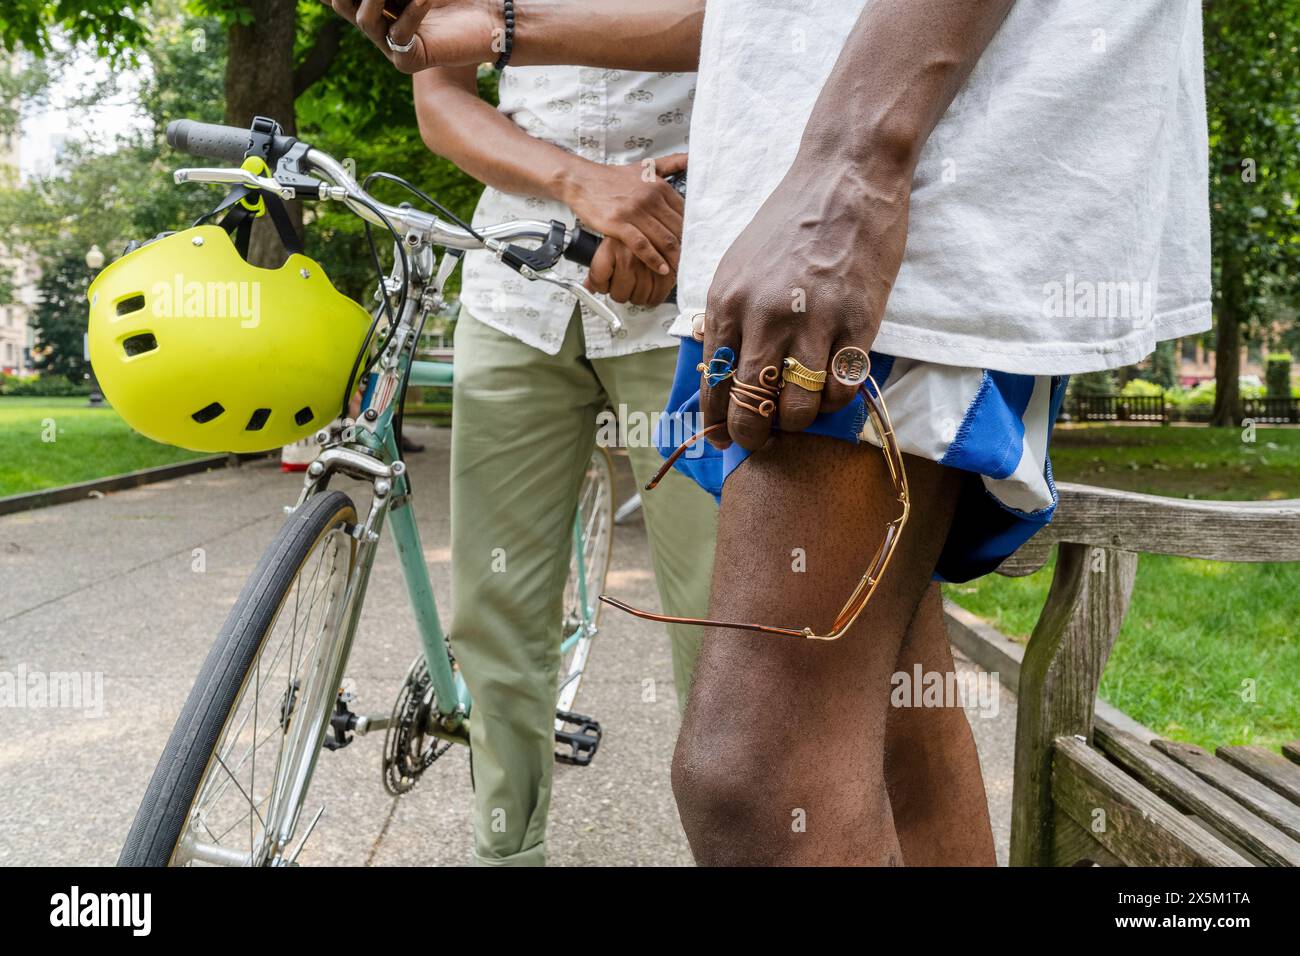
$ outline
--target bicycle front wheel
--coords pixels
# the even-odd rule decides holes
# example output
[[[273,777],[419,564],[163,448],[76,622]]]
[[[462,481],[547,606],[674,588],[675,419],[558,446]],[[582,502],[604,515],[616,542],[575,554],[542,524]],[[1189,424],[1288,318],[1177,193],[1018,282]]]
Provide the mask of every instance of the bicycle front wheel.
[[[207,658],[175,726],[136,815],[119,860],[120,867],[206,864],[254,866],[283,861],[282,834],[293,829],[301,806],[288,804],[304,795],[326,727],[318,715],[327,714],[339,689],[325,676],[341,623],[348,582],[356,561],[356,543],[349,532],[358,519],[352,501],[340,491],[330,491],[311,498],[288,519],[245,586]]]

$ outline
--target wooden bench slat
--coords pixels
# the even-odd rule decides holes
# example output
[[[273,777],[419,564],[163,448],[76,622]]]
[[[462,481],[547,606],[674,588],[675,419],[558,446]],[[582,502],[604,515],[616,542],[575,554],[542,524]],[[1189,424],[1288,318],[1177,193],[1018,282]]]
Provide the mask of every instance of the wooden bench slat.
[[[1196,826],[1174,808],[1079,739],[1060,736],[1054,740],[1052,794],[1056,806],[1116,856],[1133,866],[1250,866],[1250,861],[1208,830]],[[1105,812],[1105,825],[1100,831],[1093,829],[1094,812],[1099,809]]]
[[[1292,742],[1282,745],[1282,753],[1285,758],[1297,764],[1300,764],[1300,740]]]
[[[1261,819],[1244,806],[1204,781],[1193,772],[1151,746],[1099,720],[1094,727],[1094,739],[1099,748],[1145,785],[1180,809],[1193,813],[1231,841],[1236,842],[1268,866],[1300,866],[1300,842]]]
[[[1252,745],[1223,746],[1216,748],[1216,756],[1295,803],[1300,805],[1300,768],[1280,755],[1264,747]]]
[[[1195,745],[1160,739],[1152,742],[1153,746],[1251,810],[1255,814],[1293,838],[1300,840],[1300,808],[1254,779]]]
[[[1268,501],[1227,501],[1179,499],[1070,483],[1059,483],[1060,504],[1052,522],[998,568],[1006,576],[1024,576],[1043,566],[1050,554],[1051,543],[1066,542],[1143,553],[1153,553],[1232,562],[1277,562],[1300,561],[1300,500]]]
[[[1122,867],[1126,863],[1113,854],[1088,831],[1056,807],[1052,819],[1052,840],[1050,865],[1054,867],[1070,867],[1083,865],[1087,862],[1106,867]]]

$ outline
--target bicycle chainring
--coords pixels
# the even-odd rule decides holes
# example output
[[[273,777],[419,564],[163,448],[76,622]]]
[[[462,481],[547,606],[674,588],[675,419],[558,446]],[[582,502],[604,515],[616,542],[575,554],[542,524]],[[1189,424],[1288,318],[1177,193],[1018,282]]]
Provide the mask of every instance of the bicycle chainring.
[[[412,664],[394,705],[391,722],[385,734],[383,761],[383,781],[386,791],[395,796],[410,792],[427,769],[452,747],[452,743],[428,733],[429,716],[434,706],[435,694],[424,657],[420,655]]]

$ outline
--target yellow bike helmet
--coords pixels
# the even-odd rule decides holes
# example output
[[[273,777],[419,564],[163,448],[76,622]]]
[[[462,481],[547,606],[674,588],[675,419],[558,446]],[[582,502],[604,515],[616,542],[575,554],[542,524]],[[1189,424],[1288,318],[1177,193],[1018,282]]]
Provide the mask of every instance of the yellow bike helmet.
[[[347,380],[370,327],[370,316],[362,307],[336,290],[318,262],[295,251],[278,270],[249,265],[224,227],[203,224],[147,243],[109,265],[90,286],[89,352],[92,366],[107,400],[135,430],[157,441],[199,451],[257,452],[283,446],[305,437],[339,415]]]

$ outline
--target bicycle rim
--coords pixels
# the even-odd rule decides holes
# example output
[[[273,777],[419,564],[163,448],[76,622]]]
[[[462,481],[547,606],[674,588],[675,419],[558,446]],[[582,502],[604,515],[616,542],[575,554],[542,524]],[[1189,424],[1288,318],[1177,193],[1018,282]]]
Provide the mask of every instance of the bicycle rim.
[[[578,574],[578,547],[571,548],[570,570],[565,591],[562,640],[568,645],[562,655],[557,709],[567,711],[571,709],[583,676],[603,605],[597,598],[603,592],[611,558],[614,522],[613,479],[612,460],[607,450],[597,447],[593,453],[580,489],[577,513],[581,530],[586,603],[584,608]]]

